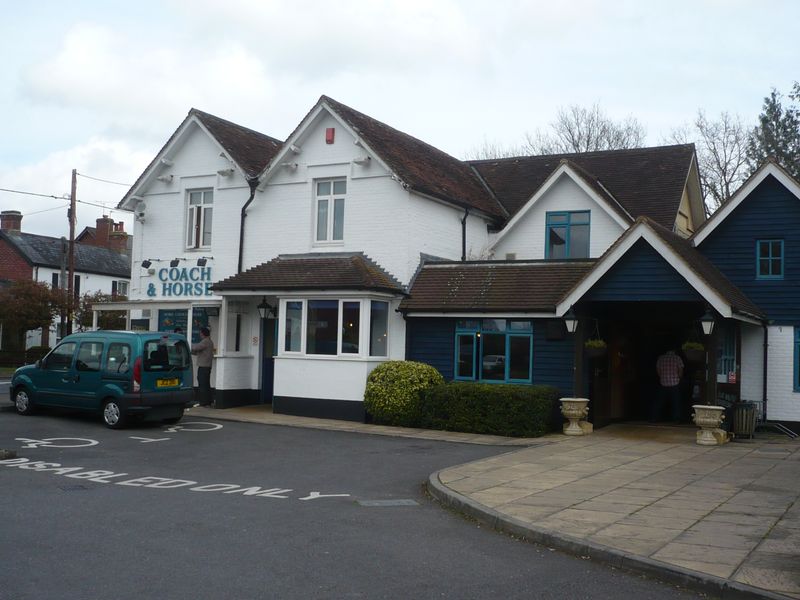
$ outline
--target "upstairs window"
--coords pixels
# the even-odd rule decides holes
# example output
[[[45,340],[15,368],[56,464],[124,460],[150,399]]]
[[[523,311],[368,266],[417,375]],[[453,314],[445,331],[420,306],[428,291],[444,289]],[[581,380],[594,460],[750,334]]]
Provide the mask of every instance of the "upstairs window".
[[[211,243],[213,208],[213,190],[194,190],[188,192],[187,228],[186,235],[186,244],[187,248],[201,248],[210,247]]]
[[[550,212],[546,213],[545,257],[549,259],[582,258],[589,258],[589,250],[590,211],[574,211],[572,212]]]
[[[784,275],[784,245],[783,240],[759,240],[756,242],[757,276],[758,279],[782,279]]]
[[[347,181],[343,179],[339,180],[316,181],[315,219],[315,242],[339,242],[343,241],[345,200]]]

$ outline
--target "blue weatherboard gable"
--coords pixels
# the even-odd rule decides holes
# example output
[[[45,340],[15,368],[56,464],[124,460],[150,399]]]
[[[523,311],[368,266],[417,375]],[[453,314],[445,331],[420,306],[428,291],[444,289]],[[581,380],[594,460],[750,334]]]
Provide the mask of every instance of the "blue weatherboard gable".
[[[640,238],[592,288],[582,299],[593,301],[698,301],[703,299],[678,271],[644,240]]]
[[[454,380],[456,318],[407,318],[407,359],[426,363],[438,369],[446,380]],[[561,340],[546,340],[546,320],[533,320],[533,358],[532,383],[536,385],[549,385],[559,388],[561,396],[573,396],[574,338],[568,334]]]
[[[777,324],[792,324],[800,321],[800,200],[771,175],[764,179],[709,235],[698,248],[719,270]],[[783,240],[783,278],[759,278],[757,272],[757,240]]]

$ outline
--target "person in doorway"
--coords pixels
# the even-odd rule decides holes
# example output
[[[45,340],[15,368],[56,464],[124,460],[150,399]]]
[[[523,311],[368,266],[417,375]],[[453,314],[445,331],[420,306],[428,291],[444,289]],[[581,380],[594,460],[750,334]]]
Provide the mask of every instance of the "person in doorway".
[[[214,346],[213,341],[210,337],[210,331],[208,327],[201,327],[199,331],[201,340],[196,344],[193,344],[191,348],[192,354],[197,355],[198,403],[201,406],[212,406],[212,402],[210,380],[210,376],[214,350]]]
[[[674,349],[670,349],[657,358],[656,367],[660,384],[660,388],[657,400],[654,404],[654,410],[651,416],[651,421],[659,421],[662,417],[665,405],[669,406],[670,419],[677,423],[681,421],[681,402],[680,385],[684,369],[684,364],[681,358],[675,353]]]

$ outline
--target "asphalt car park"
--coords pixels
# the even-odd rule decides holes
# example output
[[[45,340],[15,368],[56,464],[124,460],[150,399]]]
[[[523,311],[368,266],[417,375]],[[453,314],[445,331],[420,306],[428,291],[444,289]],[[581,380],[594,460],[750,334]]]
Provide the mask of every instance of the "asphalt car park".
[[[112,431],[90,416],[50,410],[31,416],[17,416],[9,403],[0,410],[0,447],[16,451],[18,457],[0,464],[3,513],[0,586],[10,598],[347,598],[488,598],[615,598],[626,596],[657,598],[694,597],[687,592],[505,536],[441,508],[424,493],[423,482],[435,470],[508,451],[504,448],[219,421],[186,416],[177,426],[147,425]]]

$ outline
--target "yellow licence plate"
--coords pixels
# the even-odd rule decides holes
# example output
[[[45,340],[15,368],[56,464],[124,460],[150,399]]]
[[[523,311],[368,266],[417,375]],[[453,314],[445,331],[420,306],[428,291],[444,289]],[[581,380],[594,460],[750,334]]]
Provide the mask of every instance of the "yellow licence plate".
[[[172,379],[158,379],[156,382],[156,388],[170,387],[174,387],[179,385],[179,379],[174,378]]]

